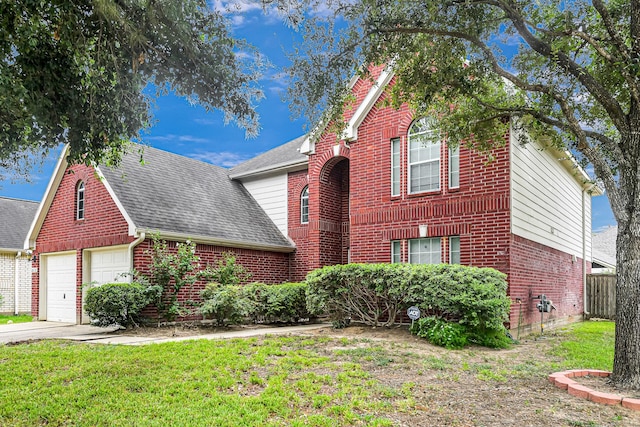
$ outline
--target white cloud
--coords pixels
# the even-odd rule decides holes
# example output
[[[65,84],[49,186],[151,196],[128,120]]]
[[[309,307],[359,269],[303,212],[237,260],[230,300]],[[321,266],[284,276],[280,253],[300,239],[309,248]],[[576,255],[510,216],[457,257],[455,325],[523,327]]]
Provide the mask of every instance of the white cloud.
[[[289,85],[290,81],[289,77],[287,73],[281,72],[275,72],[277,73],[272,73],[266,76],[263,80],[265,80],[268,86],[268,90],[273,93],[281,93],[287,89]]]
[[[197,118],[193,120],[195,121],[194,122],[201,125],[214,125],[220,123],[217,121],[212,119],[202,118]]]
[[[213,0],[210,4],[212,9],[229,19],[233,27],[236,28],[259,22],[260,25],[270,25],[282,21],[282,18],[274,5],[264,8],[262,2],[255,0]]]
[[[253,155],[244,153],[224,152],[202,152],[200,153],[194,153],[188,154],[188,157],[213,164],[221,167],[230,168],[254,157]]]
[[[196,137],[191,135],[187,135],[165,134],[167,135],[156,136],[152,136],[144,137],[143,140],[155,141],[164,142],[175,142],[198,143],[208,143],[212,141],[206,138]]]

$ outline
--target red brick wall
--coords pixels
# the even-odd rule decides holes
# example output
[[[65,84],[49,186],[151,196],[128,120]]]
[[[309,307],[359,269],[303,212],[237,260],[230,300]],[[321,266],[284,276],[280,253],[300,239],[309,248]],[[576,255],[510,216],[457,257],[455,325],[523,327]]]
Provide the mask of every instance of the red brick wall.
[[[83,165],[76,165],[69,169],[63,178],[37,238],[36,249],[38,253],[58,252],[72,249],[98,247],[130,243],[134,239],[128,235],[128,224],[103,184],[96,176],[93,169]],[[75,220],[75,209],[76,186],[81,179],[85,184],[85,215],[83,220]]]
[[[300,221],[301,208],[300,203],[300,198],[302,191],[308,184],[308,171],[304,170],[288,174],[288,232],[289,236],[294,242],[296,246],[296,251],[290,257],[290,270],[291,276],[290,280],[295,281],[302,281],[311,269],[309,257],[309,223],[302,224]]]
[[[128,224],[102,182],[96,177],[94,169],[83,165],[75,165],[69,169],[62,179],[37,238],[35,253],[38,259],[32,266],[39,271],[32,274],[32,316],[38,316],[39,310],[39,280],[40,254],[73,250],[77,251],[77,306],[79,311],[81,306],[82,290],[82,249],[87,248],[124,244],[133,241],[133,237],[128,235]],[[76,220],[76,187],[81,180],[85,182],[85,212],[83,220]]]
[[[126,244],[133,241],[134,237],[128,235],[128,224],[104,186],[95,176],[93,169],[83,166],[74,166],[63,178],[38,236],[36,244],[36,252],[38,259],[32,266],[39,268],[39,254],[75,250],[77,254],[77,311],[81,313],[82,301],[82,250],[87,248]],[[241,249],[235,249],[205,245],[197,245],[197,255],[201,257],[202,263],[215,265],[223,252],[232,252],[236,255],[237,261],[251,272],[253,281],[259,281],[267,283],[281,283],[289,280],[289,254]],[[85,181],[85,220],[75,220],[75,206],[76,186],[79,180]],[[134,255],[136,269],[146,273],[150,257],[144,253],[150,247],[149,240],[136,247]],[[39,273],[33,273],[32,278],[32,315],[38,316],[39,308]],[[200,283],[198,289],[204,288],[204,283]],[[185,295],[180,297],[188,300],[189,296]]]
[[[348,236],[345,236],[343,224],[348,224],[349,218],[349,160],[343,159],[332,166],[326,180],[320,180],[319,185],[319,256],[321,265],[333,265],[347,262],[347,248],[349,247]]]
[[[219,260],[223,260],[223,253],[232,253],[236,258],[236,263],[245,267],[252,276],[243,283],[258,282],[269,284],[276,284],[289,281],[289,254],[255,250],[231,248],[210,245],[196,244],[196,254],[200,259],[201,268],[208,266],[216,267]],[[150,277],[152,240],[147,239],[134,249],[134,268],[143,275]],[[207,281],[199,281],[191,287],[183,287],[178,295],[178,301],[184,304],[188,301],[200,301],[200,291],[204,289]],[[168,242],[168,250],[172,253],[177,253],[176,242]],[[151,317],[155,316],[153,309],[149,308],[144,312]]]
[[[582,260],[578,257],[574,261],[571,255],[531,241],[521,237],[513,235],[511,239],[510,261],[512,267],[509,276],[509,294],[512,300],[512,306],[510,318],[510,327],[516,330],[519,324],[524,325],[532,324],[533,328],[539,327],[540,321],[540,313],[536,307],[539,300],[533,298],[544,293],[557,309],[549,313],[544,313],[544,323],[551,323],[558,319],[565,319],[578,316],[583,312]],[[516,302],[517,297],[521,303]]]
[[[487,164],[487,157],[464,148],[460,148],[460,187],[455,189],[448,189],[448,150],[444,143],[441,149],[440,176],[440,191],[411,195],[407,191],[407,132],[414,118],[406,106],[399,110],[376,105],[358,129],[358,140],[350,143],[350,148],[341,147],[341,156],[349,158],[350,232],[351,262],[390,262],[390,245],[392,240],[405,240],[419,237],[418,225],[428,225],[428,237],[445,237],[458,234],[461,238],[461,262],[468,265],[491,266],[507,272],[509,265],[508,253],[510,234],[509,152],[507,147],[495,149],[492,153],[496,160]],[[321,183],[328,171],[332,171],[340,157],[334,157],[333,148],[337,141],[334,134],[326,134],[316,143],[315,154],[310,156],[309,177],[311,191],[310,202],[309,256],[314,267],[332,263],[338,255],[335,246],[322,246],[323,230],[314,230],[324,226],[323,220],[329,216],[328,211],[335,210],[335,215],[340,215],[339,209],[331,203],[337,199],[330,186]],[[401,138],[401,196],[391,196],[391,138]],[[448,260],[448,241],[442,239],[442,261]],[[355,85],[356,90],[368,91],[370,84]],[[408,245],[403,241],[403,261],[407,256]],[[357,93],[358,100],[364,96]]]

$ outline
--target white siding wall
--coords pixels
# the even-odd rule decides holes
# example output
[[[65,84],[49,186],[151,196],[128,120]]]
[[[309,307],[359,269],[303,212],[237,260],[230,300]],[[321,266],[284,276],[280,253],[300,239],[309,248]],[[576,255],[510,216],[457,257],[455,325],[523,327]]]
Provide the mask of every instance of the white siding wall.
[[[583,220],[583,205],[582,200],[584,196],[584,209],[586,248],[586,259],[591,260],[591,196],[583,191],[579,182],[582,178],[578,170],[569,170],[558,160],[561,156],[549,150],[542,150],[540,145],[534,141],[522,147],[513,135],[511,141],[511,181],[512,233],[533,241],[582,258]]]
[[[16,253],[0,253],[0,294],[3,298],[3,303],[0,304],[0,313],[14,314],[15,310],[15,289],[16,269],[17,267],[18,289],[18,309],[19,313],[30,313],[31,309],[31,264],[29,256],[24,255],[16,259]]]
[[[288,235],[287,214],[288,199],[287,196],[287,173],[280,174],[254,179],[243,179],[242,182],[245,187],[286,237]]]

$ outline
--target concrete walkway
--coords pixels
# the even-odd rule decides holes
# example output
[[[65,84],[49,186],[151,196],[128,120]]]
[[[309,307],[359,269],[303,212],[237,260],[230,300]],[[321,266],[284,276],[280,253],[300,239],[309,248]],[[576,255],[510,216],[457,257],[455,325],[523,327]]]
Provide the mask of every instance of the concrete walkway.
[[[0,344],[15,343],[31,340],[50,339],[64,339],[76,341],[104,344],[135,345],[141,345],[157,343],[174,342],[198,339],[205,339],[209,340],[218,339],[241,338],[254,336],[299,333],[329,326],[323,323],[278,327],[250,328],[233,331],[199,335],[175,337],[153,337],[113,334],[117,327],[103,328],[87,325],[76,325],[67,323],[49,322],[39,322],[0,325]]]
[[[20,323],[0,325],[0,344],[14,343],[31,340],[50,339],[61,339],[90,340],[98,336],[103,336],[118,329],[116,328],[100,328],[88,325],[77,325],[69,323],[54,322],[36,321],[37,322]]]

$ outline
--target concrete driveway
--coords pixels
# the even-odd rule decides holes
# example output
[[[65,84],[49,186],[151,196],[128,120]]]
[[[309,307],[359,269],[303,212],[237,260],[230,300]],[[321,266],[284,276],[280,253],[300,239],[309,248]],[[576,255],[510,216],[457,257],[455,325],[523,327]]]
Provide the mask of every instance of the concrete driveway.
[[[87,325],[78,325],[67,323],[40,321],[35,322],[0,325],[0,344],[12,343],[30,340],[49,339],[68,339],[84,341],[89,341],[101,338],[118,328],[103,328]]]

